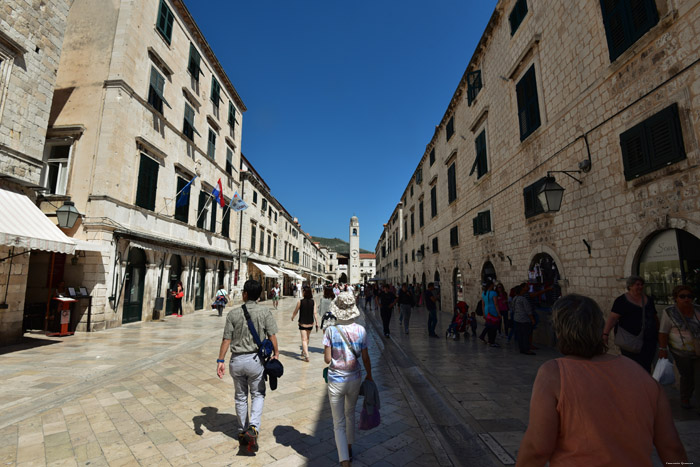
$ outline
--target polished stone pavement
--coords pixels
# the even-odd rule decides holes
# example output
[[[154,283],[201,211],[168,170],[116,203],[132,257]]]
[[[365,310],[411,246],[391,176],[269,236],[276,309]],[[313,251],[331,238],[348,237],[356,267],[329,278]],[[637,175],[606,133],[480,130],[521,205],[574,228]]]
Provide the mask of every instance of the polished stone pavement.
[[[160,322],[136,323],[97,333],[84,333],[64,338],[30,337],[24,345],[0,349],[0,465],[268,465],[337,465],[337,460],[330,410],[322,376],[322,333],[311,334],[311,363],[299,360],[300,340],[297,325],[290,320],[294,301],[286,298],[275,312],[280,328],[278,335],[285,372],[276,391],[268,391],[260,436],[260,451],[253,457],[238,452],[235,436],[235,416],[232,381],[227,374],[222,381],[215,376],[216,361],[224,321],[209,310],[180,318],[168,317]],[[450,460],[433,444],[430,431],[427,436],[398,383],[393,363],[381,357],[382,341],[370,331],[370,348],[375,378],[381,393],[382,426],[356,434],[353,465],[450,465]]]

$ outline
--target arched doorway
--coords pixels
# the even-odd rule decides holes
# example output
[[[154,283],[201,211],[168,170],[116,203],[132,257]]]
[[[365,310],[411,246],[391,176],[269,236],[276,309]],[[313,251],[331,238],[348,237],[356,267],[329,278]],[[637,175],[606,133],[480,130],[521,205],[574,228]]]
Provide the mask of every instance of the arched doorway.
[[[653,234],[640,251],[637,273],[645,280],[645,292],[652,297],[657,305],[668,305],[673,304],[672,291],[675,286],[682,284],[691,286],[697,295],[700,290],[700,239],[681,229],[667,229]]]
[[[141,249],[132,247],[129,251],[127,264],[125,274],[125,287],[122,323],[124,324],[141,320],[143,300],[146,263],[146,257],[145,252]]]
[[[557,299],[561,296],[561,289],[559,285],[560,275],[558,267],[553,258],[547,253],[539,253],[533,257],[528,270],[528,280],[532,291],[536,291],[551,288],[552,290],[540,295],[538,299],[538,305],[547,307],[552,306]]]
[[[493,265],[490,261],[486,261],[482,268],[481,274],[482,282],[486,282],[487,280],[494,281],[497,279],[496,271]]]
[[[460,301],[464,301],[464,294],[463,279],[462,274],[459,268],[455,268],[453,272],[453,301],[455,305]]]
[[[172,255],[170,259],[170,265],[168,283],[168,292],[166,298],[166,309],[165,314],[170,316],[173,312],[174,306],[174,296],[169,292],[177,290],[177,284],[180,280],[182,271],[182,261],[180,255]]]
[[[422,275],[422,289],[425,290],[427,286],[426,277],[425,271]]]
[[[342,283],[347,283],[348,281],[347,275],[344,273],[342,273],[339,279],[339,282]]]
[[[198,262],[197,271],[197,278],[195,294],[195,310],[199,310],[203,309],[204,305],[205,280],[206,272],[206,263],[204,259],[200,258]]]

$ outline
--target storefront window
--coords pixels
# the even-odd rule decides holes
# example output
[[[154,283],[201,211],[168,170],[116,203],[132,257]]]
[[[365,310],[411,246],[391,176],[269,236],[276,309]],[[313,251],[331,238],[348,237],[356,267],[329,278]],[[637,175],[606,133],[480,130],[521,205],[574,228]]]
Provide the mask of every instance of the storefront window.
[[[700,239],[682,230],[670,229],[658,233],[651,238],[644,248],[639,261],[638,274],[645,279],[645,292],[654,298],[655,303],[661,305],[673,304],[672,291],[675,286],[682,284],[690,285],[697,293],[700,285]]]
[[[531,262],[528,272],[528,281],[530,285],[531,292],[546,291],[536,297],[536,302],[538,306],[547,307],[551,307],[554,303],[561,295],[561,289],[559,284],[560,276],[556,263],[550,255],[546,253],[540,253],[535,256]]]

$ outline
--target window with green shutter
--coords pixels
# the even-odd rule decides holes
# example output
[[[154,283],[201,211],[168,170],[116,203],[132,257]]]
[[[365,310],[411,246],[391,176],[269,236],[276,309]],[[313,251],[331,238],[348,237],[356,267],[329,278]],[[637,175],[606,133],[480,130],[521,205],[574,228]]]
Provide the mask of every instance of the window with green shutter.
[[[487,233],[491,231],[490,211],[484,211],[479,213],[473,220],[473,227],[475,236]]]
[[[538,198],[539,191],[546,181],[546,177],[544,177],[534,183],[524,188],[523,192],[525,217],[528,218],[532,217],[544,212],[544,209]]]
[[[517,0],[515,5],[509,16],[509,20],[511,32],[511,36],[513,36],[526,16],[528,11],[528,9],[526,0]]]
[[[439,252],[438,237],[434,237],[432,240],[432,250],[433,254],[437,253]]]
[[[157,187],[157,183],[159,163],[142,153],[140,159],[136,199],[136,205],[145,209],[154,211],[155,207]]]
[[[185,103],[184,119],[183,124],[183,133],[186,137],[192,141],[194,141],[194,135],[195,131],[194,124],[195,115],[194,110],[189,104]]]
[[[233,151],[227,144],[226,149],[226,165],[225,170],[227,174],[232,175],[233,175],[234,170],[233,157]]]
[[[448,203],[450,204],[457,199],[456,182],[456,164],[457,163],[453,162],[448,169],[448,174],[447,172],[448,180]]]
[[[459,245],[458,230],[458,226],[455,226],[450,229],[450,246],[452,247],[457,246]]]
[[[678,104],[675,103],[626,131],[620,135],[620,140],[624,169],[625,179],[630,180],[649,173],[676,162],[686,159],[682,131],[679,118]]]
[[[429,165],[431,166],[435,163],[436,157],[435,153],[435,149],[434,148],[430,150],[429,157]]]
[[[654,26],[658,23],[659,17],[654,0],[600,0],[601,10],[608,44],[610,60],[613,61],[617,58]]]
[[[467,82],[468,88],[467,92],[468,100],[468,107],[472,104],[479,92],[482,87],[481,73],[480,69],[467,74]]]
[[[411,234],[412,236],[415,234],[414,221],[414,212],[411,212],[410,219]]]
[[[175,212],[175,219],[185,223],[189,222],[188,221],[189,205],[190,195],[188,194],[183,198],[185,203],[180,206],[176,205]],[[187,185],[188,181],[181,177],[177,177],[177,181],[176,202],[183,195],[178,195],[183,189]],[[191,185],[189,189],[191,193]]]
[[[419,184],[421,184],[423,179],[422,176],[422,167],[418,167],[415,174],[416,183]]]
[[[193,43],[190,43],[189,60],[187,69],[191,76],[197,81],[201,72],[201,56]]]
[[[214,105],[217,109],[220,101],[220,91],[221,93],[220,85],[214,76],[212,76],[211,91],[210,98]]]
[[[215,131],[210,128],[208,134],[208,139],[207,156],[211,158],[211,159],[215,159],[216,136],[216,135]]]
[[[230,232],[229,234],[230,224],[230,209],[224,209],[224,213],[222,219],[222,228],[221,233],[223,237],[229,238]]]
[[[476,139],[475,142],[475,147],[476,157],[470,172],[470,177],[476,170],[477,174],[477,179],[480,178],[488,172],[487,156],[486,145],[486,139],[485,130],[483,130]]]
[[[522,142],[541,125],[540,119],[535,70],[534,64],[523,76],[516,86],[520,132],[520,138]]]
[[[161,0],[159,10],[156,28],[166,41],[169,45],[171,43],[173,26],[174,22],[174,15],[166,3],[165,0]]]
[[[228,124],[230,125],[231,129],[235,129],[236,119],[236,111],[234,106],[231,101],[230,103],[229,101],[228,120]]]
[[[253,253],[255,251],[256,243],[256,229],[257,231],[255,224],[252,224],[251,227],[251,246],[250,248]]]
[[[158,112],[163,113],[163,103],[165,102],[164,95],[164,89],[165,79],[152,65],[151,69],[148,99],[148,103],[155,108]]]
[[[448,121],[446,127],[446,141],[450,140],[454,133],[454,116],[452,116]]]
[[[424,226],[424,207],[422,199],[419,203],[419,228]]]
[[[262,254],[264,254],[265,236],[265,231],[261,229],[260,233],[260,237],[259,252]]]
[[[197,227],[203,229],[204,229],[207,224],[208,206],[208,202],[210,197],[208,193],[204,191],[200,191],[198,203],[198,208]]]
[[[430,201],[431,205],[431,218],[436,216],[437,214],[437,190],[435,184],[431,189],[431,197]]]
[[[210,202],[211,206],[211,212],[209,226],[209,231],[213,233],[217,232],[216,231],[216,218],[218,203],[216,199],[215,200],[213,196],[209,196],[211,200]]]

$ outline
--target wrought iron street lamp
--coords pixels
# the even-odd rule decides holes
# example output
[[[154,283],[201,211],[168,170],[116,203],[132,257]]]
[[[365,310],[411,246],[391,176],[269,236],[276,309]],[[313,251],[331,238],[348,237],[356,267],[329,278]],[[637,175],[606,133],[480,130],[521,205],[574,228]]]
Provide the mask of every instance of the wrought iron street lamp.
[[[65,201],[63,205],[56,210],[56,215],[58,222],[58,226],[62,228],[69,229],[73,228],[78,219],[82,216],[79,211],[74,207],[74,202],[70,201]]]
[[[548,171],[544,182],[537,195],[540,202],[545,212],[556,212],[560,210],[562,200],[565,189],[557,183],[552,173],[563,173],[576,181],[580,184],[583,182],[570,174],[573,173],[581,173],[581,171]]]

